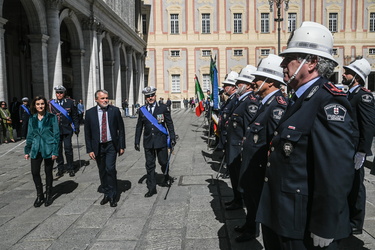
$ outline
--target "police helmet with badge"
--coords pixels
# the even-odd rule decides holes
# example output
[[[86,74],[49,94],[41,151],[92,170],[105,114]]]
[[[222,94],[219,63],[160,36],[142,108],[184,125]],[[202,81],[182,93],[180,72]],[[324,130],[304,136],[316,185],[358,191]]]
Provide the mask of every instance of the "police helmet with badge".
[[[342,83],[345,85],[347,85],[350,87],[354,82],[354,78],[356,78],[356,76],[359,76],[361,80],[362,80],[360,84],[363,86],[366,80],[366,79],[371,72],[371,66],[367,60],[363,58],[362,59],[358,59],[353,62],[347,66],[343,66],[343,67],[346,71],[348,69],[354,72],[353,79],[348,82],[344,81],[344,79]]]

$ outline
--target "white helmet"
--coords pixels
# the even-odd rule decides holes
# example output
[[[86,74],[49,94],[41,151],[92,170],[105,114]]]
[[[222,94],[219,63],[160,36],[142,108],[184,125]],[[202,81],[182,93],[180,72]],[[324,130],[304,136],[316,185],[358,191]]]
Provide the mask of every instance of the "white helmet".
[[[324,26],[318,23],[305,21],[301,24],[300,28],[297,29],[292,33],[287,45],[287,49],[280,53],[281,56],[284,56],[285,54],[296,53],[310,54],[323,57],[332,61],[337,65],[338,64],[332,55],[333,53],[333,37],[330,31]]]
[[[258,70],[251,74],[257,76],[261,76],[273,79],[285,85],[287,84],[283,81],[283,69],[280,65],[283,59],[282,58],[278,56],[273,54],[269,54],[266,58],[262,59],[258,65],[257,69]]]
[[[346,69],[349,69],[353,71],[363,79],[364,83],[367,77],[371,72],[371,66],[367,60],[363,58],[361,59],[356,60],[349,65],[347,66],[342,66]]]
[[[255,67],[251,65],[248,65],[242,69],[239,74],[239,76],[234,80],[239,81],[244,81],[249,83],[253,83],[251,82],[256,78],[251,74],[254,73],[256,71],[256,67]]]
[[[225,80],[221,83],[224,85],[231,85],[235,86],[236,80],[237,76],[238,78],[238,73],[234,71],[231,71],[228,75],[227,73]]]

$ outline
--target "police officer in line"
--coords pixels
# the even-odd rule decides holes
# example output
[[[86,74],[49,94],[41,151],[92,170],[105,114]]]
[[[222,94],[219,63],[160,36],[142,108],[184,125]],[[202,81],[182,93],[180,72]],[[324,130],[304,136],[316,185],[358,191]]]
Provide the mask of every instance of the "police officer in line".
[[[66,89],[63,85],[59,85],[54,88],[56,95],[56,99],[51,99],[49,102],[51,112],[57,116],[60,130],[60,136],[59,155],[56,161],[58,170],[56,176],[59,177],[63,176],[65,171],[64,166],[64,157],[62,152],[64,148],[67,165],[66,171],[68,172],[70,177],[74,177],[75,173],[73,165],[73,157],[72,136],[74,132],[78,136],[80,131],[79,126],[79,121],[77,108],[75,104],[75,101],[69,98],[65,98],[66,93]]]
[[[256,66],[248,65],[244,68],[243,68],[236,79],[237,92],[238,98],[232,113],[226,125],[227,134],[225,146],[225,155],[227,167],[229,171],[232,188],[234,196],[234,199],[226,204],[226,210],[234,210],[243,208],[242,196],[238,189],[238,181],[241,164],[241,157],[242,145],[245,134],[245,131],[254,115],[257,111],[259,103],[258,99],[254,96],[251,84],[254,79],[252,73],[256,71]]]
[[[23,97],[25,98],[22,98],[22,104],[19,109],[19,114],[21,126],[21,139],[26,139],[27,134],[28,124],[29,118],[31,114],[30,109],[29,103],[29,99],[27,97]]]
[[[353,160],[355,149],[352,139],[353,133],[353,121],[350,115],[351,106],[344,92],[336,88],[328,79],[337,65],[332,55],[333,37],[330,31],[322,25],[314,22],[303,22],[299,28],[294,31],[289,39],[287,47],[280,55],[284,57],[281,64],[284,74],[284,80],[295,92],[288,106],[275,131],[269,147],[269,154],[259,206],[257,212],[256,220],[262,224],[262,231],[265,249],[317,249],[325,247],[325,249],[337,249],[339,240],[348,237],[351,231],[347,198],[351,188],[354,176],[354,164]]]
[[[227,123],[230,116],[235,106],[235,103],[237,99],[236,90],[237,92],[236,80],[234,80],[238,77],[238,73],[234,71],[231,71],[226,77],[224,81],[222,82],[224,90],[225,95],[228,96],[228,97],[221,107],[220,109],[219,122],[218,126],[220,131],[219,141],[218,148],[219,149],[223,150],[225,148],[225,144],[226,138],[227,133],[225,125]]]
[[[352,189],[349,198],[350,217],[353,234],[361,234],[363,226],[365,214],[366,196],[366,192],[364,184],[364,170],[362,166],[367,156],[371,156],[372,154],[371,149],[373,136],[375,131],[375,111],[374,98],[371,92],[363,87],[367,77],[371,72],[371,67],[369,63],[366,59],[362,58],[354,61],[349,65],[344,67],[343,79],[342,84],[349,86],[348,98],[352,107],[354,123],[356,127],[357,133],[355,137],[359,139],[356,144],[355,165],[355,177]]]
[[[268,57],[263,59],[259,64],[256,72],[251,74],[256,77],[253,81],[254,94],[259,95],[261,101],[257,112],[249,125],[246,129],[245,138],[243,145],[243,151],[242,160],[239,178],[239,185],[243,192],[243,198],[247,212],[245,225],[234,227],[235,231],[241,233],[235,240],[241,242],[252,240],[259,236],[259,223],[256,223],[255,219],[263,184],[264,177],[267,161],[268,147],[276,127],[284,113],[287,106],[287,102],[279,87],[285,84],[283,80],[283,70],[280,66],[282,58],[271,53]]]
[[[143,145],[145,153],[146,162],[145,165],[147,173],[147,180],[146,182],[148,190],[144,197],[150,197],[157,193],[156,186],[156,179],[155,172],[156,166],[155,162],[157,157],[163,173],[164,173],[164,179],[161,185],[164,186],[168,186],[170,177],[167,169],[166,169],[168,162],[168,154],[167,135],[158,128],[162,129],[169,134],[171,147],[174,147],[176,143],[176,138],[173,123],[170,112],[166,104],[156,102],[156,87],[149,86],[144,88],[142,92],[145,96],[147,104],[140,108],[140,110],[136,126],[135,141],[135,150],[140,152],[140,141],[143,130]]]

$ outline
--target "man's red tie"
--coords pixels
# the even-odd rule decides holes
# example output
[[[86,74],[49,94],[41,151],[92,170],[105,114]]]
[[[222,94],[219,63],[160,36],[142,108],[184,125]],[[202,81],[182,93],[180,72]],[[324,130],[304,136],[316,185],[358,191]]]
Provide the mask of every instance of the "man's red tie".
[[[102,128],[101,139],[102,143],[108,142],[107,141],[107,129],[106,114],[106,110],[103,110],[102,121]]]

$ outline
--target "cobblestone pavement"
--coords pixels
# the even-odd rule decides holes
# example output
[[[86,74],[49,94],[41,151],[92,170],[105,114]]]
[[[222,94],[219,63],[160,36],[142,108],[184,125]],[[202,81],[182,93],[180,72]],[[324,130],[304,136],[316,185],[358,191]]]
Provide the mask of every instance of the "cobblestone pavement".
[[[24,141],[0,145],[0,249],[126,249],[263,249],[261,237],[251,242],[239,243],[234,242],[236,234],[233,230],[234,226],[244,224],[245,210],[224,211],[224,202],[231,199],[231,189],[229,179],[216,178],[221,160],[218,154],[206,146],[207,135],[203,116],[198,119],[192,111],[179,110],[172,113],[179,140],[171,158],[171,174],[175,180],[166,197],[168,188],[157,186],[157,194],[150,198],[143,198],[147,190],[145,183],[137,183],[145,173],[143,152],[138,152],[133,149],[136,119],[132,118],[125,118],[127,148],[124,155],[118,158],[117,164],[118,178],[118,185],[120,193],[118,205],[115,209],[106,204],[102,207],[99,203],[103,195],[98,192],[99,180],[97,168],[95,162],[91,161],[85,151],[83,133],[79,135],[79,146],[74,135],[73,139],[75,163],[77,170],[76,177],[64,176],[54,181],[54,201],[50,207],[33,208],[33,204],[36,194],[30,171],[30,162],[23,159]],[[339,249],[375,249],[375,209],[375,176],[369,174],[369,169],[366,169],[366,183],[368,195],[365,229],[364,234],[344,240]],[[158,181],[162,180],[161,170],[158,165]],[[81,162],[77,159],[80,151]]]

